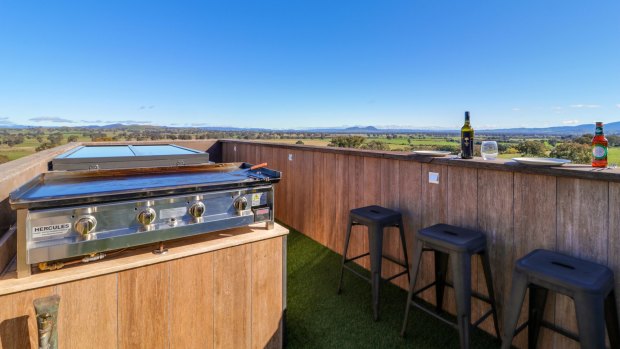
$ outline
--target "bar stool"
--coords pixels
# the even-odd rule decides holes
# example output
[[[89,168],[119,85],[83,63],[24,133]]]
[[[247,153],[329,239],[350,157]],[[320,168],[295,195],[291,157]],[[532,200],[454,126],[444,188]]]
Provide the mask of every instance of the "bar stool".
[[[342,257],[338,294],[340,294],[342,289],[344,269],[350,270],[353,274],[371,283],[373,312],[373,317],[376,322],[379,317],[379,301],[382,265],[382,257],[405,268],[405,270],[390,277],[384,281],[388,281],[405,274],[409,277],[409,272],[407,252],[402,216],[399,212],[379,206],[374,205],[350,210],[349,221],[344,243],[344,249]],[[404,263],[388,256],[383,256],[382,252],[383,246],[383,229],[387,227],[398,227],[405,260]],[[351,228],[355,225],[363,225],[368,228],[369,244],[369,252],[352,258],[346,258],[351,234]],[[371,275],[369,279],[345,264],[369,255],[370,255]]]
[[[460,348],[469,348],[470,340],[471,314],[471,296],[490,304],[491,309],[483,315],[472,325],[476,327],[492,314],[497,337],[499,338],[499,331],[489,258],[486,249],[486,236],[480,232],[444,224],[438,224],[420,230],[417,234],[414,244],[413,271],[409,289],[405,314],[401,335],[405,335],[410,307],[412,305],[459,330]],[[426,251],[433,251],[435,256],[435,281],[415,291],[416,280],[421,262],[422,254]],[[488,297],[471,290],[471,259],[472,255],[479,255],[482,262],[488,293]],[[446,286],[454,288],[456,298],[457,316],[457,323],[452,323],[440,315],[443,310],[443,294]],[[434,286],[437,301],[435,313],[412,299],[414,296],[428,289]],[[446,282],[447,269],[450,261],[453,273],[453,284]]]
[[[517,261],[513,274],[511,297],[506,311],[503,348],[509,348],[515,335],[526,327],[528,328],[528,348],[536,348],[541,327],[546,327],[581,343],[581,348],[605,348],[605,325],[607,329],[611,348],[620,348],[620,330],[614,290],[614,280],[613,273],[607,266],[546,250],[537,249]],[[549,290],[571,297],[575,304],[579,335],[567,332],[543,320],[545,304]],[[515,330],[525,295],[529,287],[529,316],[528,321]]]

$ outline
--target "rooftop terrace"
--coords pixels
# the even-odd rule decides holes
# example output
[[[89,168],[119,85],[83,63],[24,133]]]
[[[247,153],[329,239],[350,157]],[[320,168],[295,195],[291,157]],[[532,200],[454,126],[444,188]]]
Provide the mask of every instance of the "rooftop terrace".
[[[406,277],[400,277],[384,289],[381,322],[372,322],[369,285],[347,275],[345,293],[336,296],[339,256],[342,252],[348,210],[374,203],[403,212],[409,250],[414,232],[423,227],[442,222],[479,230],[487,234],[500,320],[508,298],[514,261],[535,248],[544,248],[562,252],[607,265],[616,273],[620,272],[620,258],[617,253],[620,242],[620,169],[597,171],[585,166],[571,166],[560,168],[529,168],[505,161],[460,160],[418,157],[403,153],[381,152],[228,140],[176,141],[178,145],[210,152],[212,160],[219,162],[269,163],[269,167],[283,172],[283,179],[276,187],[276,219],[293,230],[288,239],[287,302],[286,338],[289,347],[421,347],[457,347],[458,334],[448,326],[417,311],[410,316],[408,335],[404,340],[399,336],[406,296]],[[47,170],[47,161],[77,144],[69,144],[0,166],[0,231],[9,231],[17,218],[8,205],[8,193],[37,174]],[[547,304],[546,320],[570,331],[577,331],[572,301],[564,296],[552,296]],[[576,342],[543,329],[540,347],[561,348],[579,347]],[[6,232],[0,240],[0,265],[4,265],[12,258],[16,243],[14,234]],[[402,255],[397,234],[387,233],[383,252],[397,259]],[[490,335],[478,330],[471,339],[474,347],[492,347],[497,345]],[[351,256],[368,251],[366,234],[358,234],[352,242]],[[473,267],[473,289],[486,294],[481,268],[476,263]],[[424,260],[420,278],[424,284],[430,281],[433,258],[429,255]],[[384,276],[399,272],[398,266],[385,262]],[[518,336],[513,345],[526,347],[527,330]],[[473,301],[472,310],[474,319],[487,308]],[[454,313],[453,293],[446,292],[447,311]],[[430,304],[435,304],[434,292],[428,291],[420,296]],[[439,184],[429,183],[429,172],[439,173]],[[359,260],[359,269],[369,269],[369,260],[365,258]],[[483,331],[492,332],[491,320],[482,323]],[[354,234],[362,229],[354,227]]]

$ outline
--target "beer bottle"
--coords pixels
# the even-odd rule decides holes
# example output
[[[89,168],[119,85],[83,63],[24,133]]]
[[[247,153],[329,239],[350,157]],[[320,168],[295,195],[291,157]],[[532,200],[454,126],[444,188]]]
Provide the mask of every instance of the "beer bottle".
[[[607,159],[608,149],[608,141],[605,137],[603,131],[603,122],[596,122],[596,128],[595,135],[592,140],[592,167],[607,167],[608,163]]]

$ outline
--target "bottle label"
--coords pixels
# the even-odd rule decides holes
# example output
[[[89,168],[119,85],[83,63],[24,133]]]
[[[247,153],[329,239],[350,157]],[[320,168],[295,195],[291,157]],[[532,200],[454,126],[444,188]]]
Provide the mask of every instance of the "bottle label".
[[[462,157],[464,158],[468,158],[473,157],[473,144],[474,146],[473,137],[473,133],[471,132],[462,132],[461,137],[461,145]]]
[[[595,145],[593,148],[593,156],[595,160],[605,160],[607,157],[607,147],[600,145]]]

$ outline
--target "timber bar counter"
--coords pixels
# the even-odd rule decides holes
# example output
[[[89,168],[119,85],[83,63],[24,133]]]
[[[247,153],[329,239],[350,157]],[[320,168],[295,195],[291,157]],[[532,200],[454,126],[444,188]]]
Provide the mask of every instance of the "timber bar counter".
[[[517,259],[538,248],[560,252],[609,266],[615,272],[616,290],[620,288],[620,169],[593,170],[588,166],[572,165],[561,168],[536,168],[520,166],[509,160],[485,161],[479,158],[471,160],[419,157],[409,153],[366,151],[361,150],[234,140],[222,140],[222,158],[224,162],[243,161],[254,163],[266,162],[285,174],[276,191],[276,218],[341,255],[349,210],[359,207],[378,205],[400,211],[403,216],[410,259],[416,230],[439,223],[444,223],[480,231],[486,235],[500,322],[502,328],[505,305],[510,296],[512,272]],[[572,299],[550,294],[544,319],[572,332],[577,332],[575,312]],[[579,348],[578,343],[542,328],[539,348]],[[402,259],[399,234],[395,232],[386,235],[383,247],[383,254],[396,259]],[[420,286],[433,282],[433,254],[425,254],[418,278]],[[472,284],[475,291],[487,295],[482,266],[476,260],[472,265]],[[350,255],[355,256],[369,251],[366,234],[359,233],[349,246]],[[489,308],[485,303],[472,300],[472,318],[476,319]],[[453,291],[447,288],[443,307],[453,314],[455,309]],[[385,278],[400,271],[402,267],[386,262],[382,271]],[[516,336],[513,346],[527,348],[527,329]],[[435,305],[435,295],[432,288],[420,295],[427,301]],[[490,316],[481,326],[486,332],[495,333]],[[403,276],[392,281],[407,290],[407,279]],[[429,173],[439,174],[439,183],[429,183]],[[368,257],[357,260],[366,270],[370,267]],[[528,318],[524,309],[521,320]],[[456,330],[449,335],[459,336]]]

